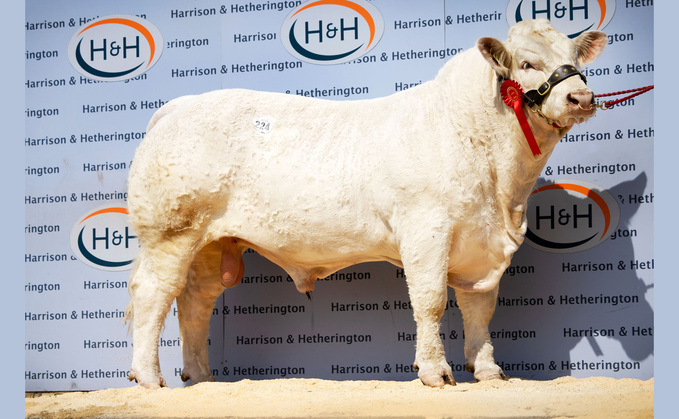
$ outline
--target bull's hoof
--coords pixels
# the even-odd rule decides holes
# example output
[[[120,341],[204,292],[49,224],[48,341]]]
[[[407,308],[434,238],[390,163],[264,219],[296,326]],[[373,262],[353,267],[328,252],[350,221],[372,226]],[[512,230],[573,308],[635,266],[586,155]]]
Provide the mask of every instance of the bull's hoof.
[[[488,370],[484,371],[479,371],[474,373],[474,377],[477,382],[484,381],[500,379],[506,381],[510,379],[498,366],[497,369]]]
[[[465,368],[466,370],[474,375],[476,382],[492,380],[499,379],[507,381],[509,378],[497,364],[493,363],[489,363],[477,369],[471,363],[466,363]]]
[[[181,380],[184,382],[190,381],[195,384],[202,382],[212,382],[216,381],[214,377],[211,373],[203,374],[186,372],[186,369],[183,369],[181,376]]]
[[[217,380],[214,379],[216,378],[211,375],[206,375],[205,377],[201,378],[195,378],[194,380],[193,375],[184,374],[182,371],[182,381],[185,382],[191,380],[192,383],[195,384],[207,382],[212,382]]]
[[[134,370],[131,370],[128,376],[128,381],[134,381],[141,386],[148,389],[157,389],[161,387],[168,387],[162,375],[156,378],[152,378],[145,380],[138,378],[138,374],[135,373]]]
[[[416,371],[418,371],[418,376],[423,384],[432,387],[439,388],[444,387],[446,384],[457,385],[452,374],[452,370],[447,363],[433,364],[428,367],[421,367],[418,363],[414,363],[413,366]]]

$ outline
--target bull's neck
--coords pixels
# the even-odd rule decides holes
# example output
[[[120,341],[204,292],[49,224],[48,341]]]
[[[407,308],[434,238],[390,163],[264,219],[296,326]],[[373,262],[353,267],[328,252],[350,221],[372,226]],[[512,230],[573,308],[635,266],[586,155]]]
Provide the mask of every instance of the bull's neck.
[[[523,110],[540,150],[541,154],[533,155],[525,135],[518,121],[514,110],[504,104],[499,91],[500,85],[493,73],[487,80],[489,87],[486,91],[490,93],[487,100],[492,102],[492,106],[486,107],[487,119],[493,121],[500,135],[505,136],[505,140],[498,138],[489,145],[488,153],[493,156],[498,172],[498,193],[506,198],[505,202],[509,202],[509,211],[525,211],[526,202],[536,181],[544,168],[549,157],[553,150],[555,142],[548,137],[551,133],[544,128],[540,128],[541,121],[536,120],[534,115],[524,105]]]
[[[541,150],[541,155],[534,156],[512,108],[505,105],[501,99],[499,83],[495,74],[478,53],[468,56],[467,68],[482,68],[484,71],[462,71],[463,75],[455,74],[455,84],[462,87],[457,93],[457,98],[467,96],[472,103],[458,102],[454,104],[456,117],[471,123],[467,135],[475,138],[486,137],[483,146],[494,170],[494,179],[489,179],[487,185],[497,193],[504,205],[505,218],[512,235],[522,236],[525,229],[525,213],[527,200],[537,179],[544,168],[557,140],[555,132],[546,126],[540,126],[540,122],[533,113],[524,109],[535,138]],[[449,102],[455,100],[448,96]],[[473,94],[469,94],[469,90],[473,90]]]
[[[490,105],[485,107],[487,115],[487,120],[494,121],[495,127],[500,135],[505,136],[504,140],[499,137],[489,144],[488,152],[493,158],[497,172],[496,192],[502,197],[501,202],[505,203],[503,209],[506,225],[510,234],[514,241],[520,244],[526,229],[526,217],[527,201],[536,181],[542,172],[557,142],[554,131],[548,127],[524,105],[523,109],[537,143],[540,148],[541,154],[533,155],[525,135],[518,121],[514,110],[504,104],[499,91],[501,86],[493,73],[486,82],[488,87],[485,91],[489,93],[485,99]]]

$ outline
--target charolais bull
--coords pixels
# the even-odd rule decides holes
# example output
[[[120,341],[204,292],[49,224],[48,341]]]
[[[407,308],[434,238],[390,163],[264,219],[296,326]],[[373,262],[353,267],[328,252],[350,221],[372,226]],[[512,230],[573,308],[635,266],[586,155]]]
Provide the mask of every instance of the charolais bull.
[[[438,332],[446,303],[448,286],[454,288],[463,317],[466,365],[478,381],[506,377],[495,361],[487,325],[494,312],[500,279],[525,235],[527,197],[558,141],[575,125],[594,115],[593,96],[578,68],[598,57],[608,40],[603,32],[587,30],[573,40],[555,30],[547,20],[522,21],[511,28],[506,42],[484,36],[471,48],[447,62],[433,80],[386,97],[353,101],[329,101],[284,94],[228,89],[172,99],[153,115],[130,169],[128,200],[131,222],[142,246],[131,277],[131,299],[127,316],[132,318],[133,356],[130,378],[150,389],[165,385],[158,359],[158,337],[173,300],[177,301],[183,360],[182,379],[197,382],[214,380],[209,367],[207,347],[209,320],[217,296],[240,282],[244,271],[242,253],[251,248],[284,269],[302,294],[313,291],[315,280],[356,263],[385,260],[404,269],[416,324],[417,339],[414,365],[423,384],[436,387],[455,382]]]

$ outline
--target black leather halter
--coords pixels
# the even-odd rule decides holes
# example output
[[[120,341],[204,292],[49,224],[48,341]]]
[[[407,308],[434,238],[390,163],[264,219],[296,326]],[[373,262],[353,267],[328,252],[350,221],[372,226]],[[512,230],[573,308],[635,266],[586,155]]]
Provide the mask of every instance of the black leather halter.
[[[524,95],[524,101],[529,107],[533,107],[535,105],[540,106],[553,87],[557,84],[570,77],[576,75],[580,76],[583,82],[587,83],[586,77],[572,65],[566,64],[557,68],[552,74],[546,82],[541,85],[536,89],[527,91]]]
[[[500,91],[503,96],[502,98],[508,106],[514,107],[518,119],[523,112],[519,113],[519,103],[524,102],[532,112],[536,113],[547,121],[547,123],[557,128],[561,128],[555,122],[544,115],[541,110],[542,103],[547,96],[551,91],[552,87],[570,77],[576,75],[580,76],[584,83],[587,82],[586,77],[572,65],[566,64],[557,68],[551,75],[548,80],[535,89],[520,94],[521,98],[517,102],[513,102],[513,97],[509,103],[502,92],[503,87],[508,80],[498,74],[498,81],[501,85]],[[526,122],[525,127],[522,123],[522,128],[532,148],[530,137],[532,137],[532,132],[527,133],[526,130],[531,131]],[[515,80],[510,81],[516,86],[514,90],[522,91],[521,86]],[[535,145],[534,155],[540,154],[537,144]]]

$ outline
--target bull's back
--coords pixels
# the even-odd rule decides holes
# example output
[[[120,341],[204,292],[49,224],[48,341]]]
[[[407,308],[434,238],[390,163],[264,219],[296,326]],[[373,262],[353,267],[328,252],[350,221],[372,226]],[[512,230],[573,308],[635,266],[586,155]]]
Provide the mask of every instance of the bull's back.
[[[209,218],[214,235],[239,236],[249,241],[263,243],[276,241],[279,247],[294,247],[301,244],[309,245],[309,239],[296,232],[315,231],[315,236],[348,248],[351,242],[383,234],[375,229],[375,216],[365,181],[374,178],[372,171],[379,165],[375,161],[378,151],[364,135],[365,127],[359,120],[370,117],[366,104],[312,100],[295,96],[239,90],[222,90],[169,102],[154,115],[147,136],[139,147],[130,173],[129,204],[135,229],[173,230],[195,227]],[[347,117],[358,123],[348,126]]]

